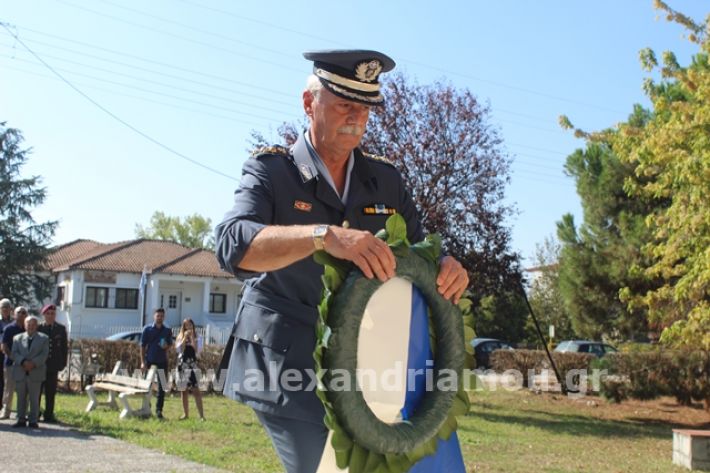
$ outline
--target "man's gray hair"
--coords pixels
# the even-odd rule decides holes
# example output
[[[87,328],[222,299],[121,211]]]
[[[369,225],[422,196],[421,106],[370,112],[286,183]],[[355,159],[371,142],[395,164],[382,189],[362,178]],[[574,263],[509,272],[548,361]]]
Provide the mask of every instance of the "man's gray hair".
[[[308,76],[306,83],[306,90],[312,93],[315,98],[318,98],[320,92],[323,88],[323,84],[317,76],[313,74]]]
[[[40,324],[40,320],[37,316],[33,315],[28,315],[30,316],[26,317],[24,322],[26,327],[29,323],[29,322],[33,320],[37,322],[38,326]]]
[[[8,307],[12,308],[12,304],[10,300],[6,298],[4,298],[0,300],[0,308],[3,308]]]
[[[27,314],[29,313],[26,307],[22,306],[19,306],[15,308],[14,313],[16,317],[19,313],[23,313]]]

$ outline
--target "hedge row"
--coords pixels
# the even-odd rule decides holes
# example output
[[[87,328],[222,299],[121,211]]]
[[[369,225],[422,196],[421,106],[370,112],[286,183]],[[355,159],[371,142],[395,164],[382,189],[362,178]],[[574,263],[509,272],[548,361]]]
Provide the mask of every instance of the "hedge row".
[[[540,350],[530,350],[521,349],[517,350],[497,350],[491,354],[491,364],[494,370],[500,373],[510,370],[514,370],[523,374],[523,387],[530,387],[532,380],[531,375],[539,374],[543,369],[551,369],[549,361],[545,352]],[[568,373],[572,370],[589,370],[591,362],[595,359],[593,355],[582,353],[568,353],[552,352],[552,356],[558,369],[560,376],[563,381],[567,379]]]
[[[594,367],[607,370],[610,376],[602,379],[602,395],[613,401],[619,402],[628,398],[647,400],[666,395],[674,396],[679,404],[691,405],[693,401],[704,402],[706,409],[710,410],[710,351],[692,351],[688,350],[676,351],[654,350],[656,351],[622,353],[609,355],[595,362]]]

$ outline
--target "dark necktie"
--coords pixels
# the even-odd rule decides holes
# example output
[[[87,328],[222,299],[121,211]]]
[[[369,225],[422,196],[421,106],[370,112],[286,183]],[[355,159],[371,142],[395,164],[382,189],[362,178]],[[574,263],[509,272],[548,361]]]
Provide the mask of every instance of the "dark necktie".
[[[28,352],[31,348],[31,346],[33,339],[33,337],[29,337],[28,340]]]

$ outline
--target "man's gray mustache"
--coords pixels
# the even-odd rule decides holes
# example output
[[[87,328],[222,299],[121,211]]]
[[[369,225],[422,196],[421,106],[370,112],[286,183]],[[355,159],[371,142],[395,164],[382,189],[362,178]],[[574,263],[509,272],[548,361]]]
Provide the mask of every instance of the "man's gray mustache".
[[[365,128],[360,126],[354,125],[347,125],[342,127],[338,128],[338,133],[345,134],[349,134],[359,136],[363,134],[364,134]]]

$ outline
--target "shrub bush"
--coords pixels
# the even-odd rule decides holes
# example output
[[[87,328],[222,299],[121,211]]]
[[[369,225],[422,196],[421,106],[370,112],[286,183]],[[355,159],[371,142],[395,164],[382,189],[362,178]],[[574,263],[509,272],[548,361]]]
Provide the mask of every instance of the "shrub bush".
[[[543,351],[533,350],[496,350],[491,355],[491,366],[497,372],[501,373],[508,370],[515,370],[521,373],[523,377],[523,387],[529,387],[531,383],[530,375],[534,375],[540,371],[542,361],[546,355]]]
[[[657,349],[653,351],[642,351],[612,354],[606,356],[593,364],[594,368],[607,369],[610,376],[602,379],[602,395],[608,399],[619,402],[629,397],[642,400],[653,399],[663,395],[673,395],[679,404],[690,405],[693,401],[704,402],[706,409],[710,409],[710,352],[685,350],[679,351],[666,351]]]
[[[591,362],[597,358],[593,355],[586,353],[562,352],[551,352],[552,356],[559,373],[561,383],[566,383],[567,390],[573,391],[580,387],[580,379],[576,376],[568,382],[567,378],[569,373],[573,370],[582,370],[589,373]],[[547,359],[546,354],[542,352],[544,356],[542,363],[544,368],[552,369]]]
[[[90,362],[92,354],[96,354],[100,372],[108,373],[112,371],[117,361],[122,361],[122,368],[126,370],[129,375],[133,375],[135,371],[140,369],[140,346],[134,342],[87,339],[73,341],[73,349],[79,348],[82,366]],[[220,345],[206,345],[198,358],[198,367],[203,377],[213,373],[219,376],[218,369],[224,347]],[[172,376],[177,366],[177,355],[174,347],[170,347],[167,352],[168,364],[168,369]],[[213,388],[210,378],[209,382],[203,385],[210,393]]]
[[[710,402],[710,384],[708,379],[710,375],[710,359],[709,352],[701,351],[680,350],[663,353],[663,361],[659,368],[660,379],[667,387],[668,393],[674,396],[679,404],[689,406],[693,400],[705,402],[707,407]]]

